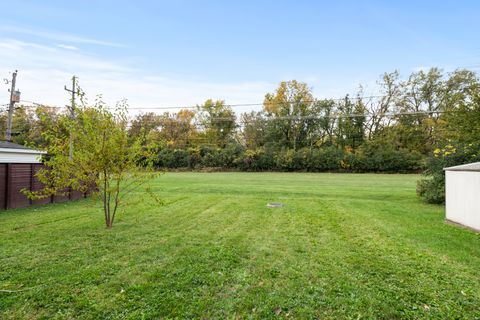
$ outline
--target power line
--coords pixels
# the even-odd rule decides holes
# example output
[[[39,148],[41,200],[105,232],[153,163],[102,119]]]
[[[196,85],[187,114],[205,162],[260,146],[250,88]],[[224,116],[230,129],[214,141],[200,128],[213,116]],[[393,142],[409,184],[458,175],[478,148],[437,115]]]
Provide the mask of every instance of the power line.
[[[20,100],[21,104],[22,102],[26,103],[30,103],[34,105],[32,106],[22,106],[25,107],[36,107],[47,106],[49,105],[33,101],[25,100],[21,99],[23,100]],[[48,107],[55,108],[64,108],[62,107],[54,106],[50,106]]]
[[[404,116],[426,115],[456,112],[455,110],[436,110],[430,111],[424,110],[426,111],[406,112],[373,113],[369,112],[363,113],[354,113],[347,114],[335,112],[331,114],[319,116],[318,115],[306,116],[274,116],[268,117],[262,116],[249,120],[242,119],[242,117],[237,118],[225,117],[216,117],[207,119],[210,122],[233,121],[237,123],[247,123],[255,121],[293,120],[313,120],[332,119],[372,117],[382,118],[383,117],[388,118]],[[169,117],[164,120],[168,121],[182,123],[192,125],[205,126],[199,123],[193,124],[182,119],[177,119]],[[162,119],[144,119],[139,121],[142,123],[155,123],[160,122],[159,126],[161,126]],[[23,102],[35,103],[33,101],[20,100]],[[136,118],[130,120],[131,123],[135,122]],[[373,97],[382,97],[380,96],[370,96]],[[23,106],[26,107],[35,107],[33,106]],[[235,106],[240,106],[240,104],[236,104]],[[160,117],[164,115],[156,115]]]
[[[370,96],[360,96],[354,97],[346,96],[342,98],[322,98],[310,100],[294,101],[265,102],[251,103],[225,104],[224,106],[233,108],[240,107],[258,106],[271,105],[294,104],[311,104],[326,101],[343,101],[348,98],[350,100],[356,101],[359,100],[367,100],[377,98],[383,98],[388,96],[386,95],[372,95]],[[129,107],[128,110],[158,110],[181,109],[196,109],[202,106],[200,103],[200,105],[179,107],[171,106],[163,106],[141,107]]]
[[[226,107],[236,108],[237,107],[248,107],[268,105],[273,105],[293,103],[316,103],[320,101],[342,101],[348,98],[348,99],[352,101],[363,100],[367,100],[377,98],[384,98],[389,96],[387,95],[353,96],[347,95],[340,98],[324,98],[309,100],[302,101],[270,102],[243,103],[229,104],[225,104]],[[130,107],[126,110],[167,110],[190,109],[195,109],[202,105],[198,105],[176,106],[152,106]],[[60,109],[65,107],[57,106],[49,106],[49,104],[41,103],[33,101],[23,100],[20,101],[33,104],[35,106],[23,106],[29,108],[37,106],[48,106],[51,108],[56,108]],[[476,68],[480,67],[480,65],[471,65],[469,66],[457,67],[456,70],[467,69],[472,68]],[[110,107],[110,109],[114,109],[114,107]]]
[[[230,121],[238,123],[248,123],[258,121],[292,120],[313,120],[332,119],[355,118],[382,117],[391,118],[405,116],[440,114],[458,112],[454,110],[440,110],[436,111],[427,111],[407,112],[385,113],[371,114],[373,113],[365,113],[361,114],[355,113],[346,114],[338,113],[320,116],[316,115],[312,116],[283,116],[261,117],[247,121],[243,119],[237,119],[226,117],[219,117],[209,118],[206,122],[225,121]],[[163,126],[161,123],[162,119],[145,119],[143,120],[139,120],[140,123],[155,123],[160,122],[159,126]],[[192,123],[181,119],[167,118],[167,121],[176,122],[187,124],[191,124]],[[132,122],[136,120],[137,119],[133,119]]]
[[[349,118],[372,117],[392,117],[435,114],[440,114],[450,112],[455,112],[454,110],[444,111],[439,110],[435,111],[400,112],[394,113],[373,113],[369,112],[360,114],[352,114],[333,113],[328,115],[318,116],[284,116],[262,117],[250,120],[253,121],[284,120],[311,120],[332,119]],[[300,103],[317,103],[323,101],[342,101],[347,98],[336,98],[334,99],[319,99],[297,102],[298,101],[277,102],[265,103],[268,105],[291,104]],[[149,107],[145,108],[137,107],[131,107],[126,110],[144,110],[148,109],[157,110],[161,109],[165,110],[175,108],[175,109],[198,108],[198,106],[192,107]],[[234,121],[237,123],[245,122],[240,115],[240,117],[233,119],[229,117],[223,117],[210,118],[209,121]],[[264,103],[248,103],[244,104],[230,104],[225,106],[235,107],[246,106],[257,106],[264,105]],[[349,98],[349,99],[354,100],[380,98],[388,97],[385,95],[375,95],[373,96]],[[39,106],[48,106],[34,101],[22,100],[20,101],[34,104],[34,106],[21,106],[27,108],[36,108]],[[177,119],[169,117],[168,121],[185,122],[185,120]],[[151,120],[152,121],[144,119],[142,123],[155,122],[161,121],[159,119]],[[48,108],[61,109],[62,107],[55,106]],[[161,114],[155,114],[158,116],[164,116]],[[135,122],[135,119],[130,120]],[[171,114],[176,114],[175,112]]]
[[[342,98],[322,98],[310,100],[296,101],[267,102],[247,103],[224,104],[224,106],[233,108],[242,107],[247,107],[269,105],[294,104],[311,104],[320,102],[325,101],[343,101],[348,98],[350,100],[356,101],[361,100],[366,100],[370,99],[387,97],[387,95],[372,95],[370,96],[360,96],[354,97],[346,96]],[[202,103],[197,105],[183,106],[161,106],[139,107],[128,107],[127,110],[166,110],[189,109],[196,109],[202,106]],[[50,106],[47,104],[26,100],[22,100],[20,101],[33,104],[35,106],[24,106],[27,107],[44,106],[48,106],[52,108],[65,108],[60,106]],[[110,109],[114,109],[116,107],[110,107]]]
[[[36,108],[43,107],[51,109],[68,109],[71,107],[67,106],[59,106],[51,105],[33,101],[25,100],[21,100],[19,101],[20,103],[22,108],[34,109]],[[26,105],[22,103],[26,103],[31,105]]]

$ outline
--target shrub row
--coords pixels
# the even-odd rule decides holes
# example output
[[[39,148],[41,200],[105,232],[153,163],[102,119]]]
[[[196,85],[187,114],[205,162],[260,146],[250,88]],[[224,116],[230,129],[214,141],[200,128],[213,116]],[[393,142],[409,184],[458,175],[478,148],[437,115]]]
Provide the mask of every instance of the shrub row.
[[[416,172],[422,169],[422,156],[418,153],[402,150],[397,150],[392,147],[386,147],[366,146],[353,152],[333,147],[293,150],[294,149],[272,150],[262,148],[246,150],[237,145],[230,145],[224,148],[215,148],[208,146],[203,146],[185,149],[177,149],[165,148],[159,151],[155,164],[157,167],[170,169],[181,168],[198,169],[214,167],[224,169],[233,169],[243,171],[305,171],[314,172],[337,171],[360,172]]]

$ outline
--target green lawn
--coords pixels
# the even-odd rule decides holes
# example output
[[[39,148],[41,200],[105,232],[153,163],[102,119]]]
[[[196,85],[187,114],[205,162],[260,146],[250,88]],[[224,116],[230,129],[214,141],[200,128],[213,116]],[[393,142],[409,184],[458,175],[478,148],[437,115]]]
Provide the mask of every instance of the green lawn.
[[[0,290],[20,290],[0,293],[0,319],[55,319],[257,318],[386,319],[405,318],[480,319],[480,235],[444,223],[444,207],[423,204],[415,195],[415,175],[264,173],[168,173],[152,183],[152,187],[165,201],[164,207],[147,198],[134,201],[142,192],[131,196],[132,201],[119,216],[112,230],[105,230],[99,204],[93,204],[91,200],[4,212],[0,212]],[[265,208],[269,201],[285,203],[283,208]]]

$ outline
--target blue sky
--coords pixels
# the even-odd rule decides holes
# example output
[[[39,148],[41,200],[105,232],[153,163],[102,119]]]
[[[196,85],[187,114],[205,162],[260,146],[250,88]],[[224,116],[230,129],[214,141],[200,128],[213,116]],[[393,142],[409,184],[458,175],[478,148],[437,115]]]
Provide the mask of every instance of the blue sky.
[[[355,92],[359,85],[364,84],[366,93],[376,94],[375,82],[383,72],[397,70],[404,76],[415,70],[436,66],[448,71],[460,67],[480,68],[480,1],[314,1],[179,1],[0,1],[3,14],[0,23],[0,71],[2,78],[15,69],[19,70],[18,83],[23,99],[58,105],[66,104],[68,97],[62,88],[75,73],[90,96],[102,93],[109,104],[126,97],[135,107],[168,106],[184,106],[199,103],[210,97],[224,99],[229,103],[261,102],[265,93],[272,91],[281,80],[295,79],[306,82],[312,87],[317,97],[336,97]],[[0,93],[1,104],[9,100],[5,85]]]

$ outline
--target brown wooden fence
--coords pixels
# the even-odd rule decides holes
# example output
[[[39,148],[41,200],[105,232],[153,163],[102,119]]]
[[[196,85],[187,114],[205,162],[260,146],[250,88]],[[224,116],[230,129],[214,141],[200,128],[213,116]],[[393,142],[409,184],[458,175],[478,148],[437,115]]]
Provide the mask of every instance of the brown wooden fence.
[[[43,167],[43,164],[31,164],[9,163],[0,163],[0,209],[7,209],[27,207],[31,205],[37,205],[56,202],[62,202],[70,200],[74,200],[87,196],[81,192],[68,190],[66,195],[57,195],[42,199],[34,200],[29,199],[19,190],[26,189],[33,191],[40,190],[43,186],[42,184],[35,175],[38,170]]]

